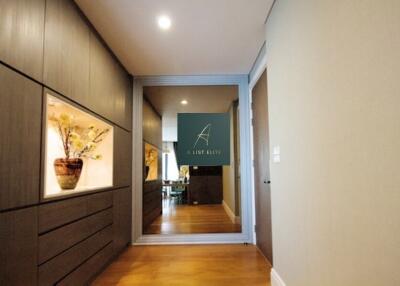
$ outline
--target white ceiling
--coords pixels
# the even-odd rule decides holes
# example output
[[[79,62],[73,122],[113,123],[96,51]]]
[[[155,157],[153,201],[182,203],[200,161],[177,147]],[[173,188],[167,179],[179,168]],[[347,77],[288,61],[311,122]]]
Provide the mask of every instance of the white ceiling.
[[[107,43],[131,74],[136,75],[187,75],[210,74],[248,74],[255,59],[265,39],[264,28],[264,22],[274,0],[112,0],[75,0],[80,7]],[[170,31],[163,31],[158,28],[156,18],[162,14],[168,14],[173,22]]]
[[[170,86],[166,87],[144,87],[144,93],[147,98],[162,117],[162,133],[163,141],[171,142],[172,141],[177,141],[177,113],[220,113],[228,111],[233,101],[238,99],[238,90],[237,86]],[[185,100],[189,101],[187,105],[182,105],[180,101]]]

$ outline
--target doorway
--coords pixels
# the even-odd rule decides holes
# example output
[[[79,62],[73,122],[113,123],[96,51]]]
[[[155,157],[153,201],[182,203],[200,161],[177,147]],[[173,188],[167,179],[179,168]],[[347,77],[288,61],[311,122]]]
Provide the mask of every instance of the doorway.
[[[245,242],[250,243],[253,241],[251,199],[251,167],[250,112],[250,102],[248,86],[248,77],[245,75],[234,75],[232,76],[170,76],[148,77],[136,78],[134,82],[134,92],[133,97],[134,105],[133,120],[134,132],[133,136],[134,140],[133,175],[134,194],[133,201],[133,231],[132,235],[134,244],[164,244],[187,243],[241,243]],[[143,229],[143,177],[144,173],[143,168],[143,124],[142,120],[143,104],[143,96],[145,87],[164,86],[220,86],[223,85],[232,85],[237,87],[239,100],[238,109],[240,109],[238,120],[238,124],[244,127],[239,129],[240,159],[239,173],[240,183],[239,189],[241,194],[237,196],[240,201],[240,218],[241,232],[217,233],[175,234],[168,235],[158,234],[147,235],[142,233]]]
[[[143,235],[152,235],[230,233],[241,233],[240,193],[240,176],[238,171],[240,165],[239,126],[238,122],[239,112],[238,87],[234,85],[204,85],[200,86],[148,86],[143,88],[143,142],[144,146],[143,219]],[[198,132],[202,131],[204,135],[187,139],[186,136],[178,136],[178,131],[184,128],[177,128],[183,124],[188,124],[190,129],[196,128],[194,125],[199,116],[206,119],[206,128],[202,124]],[[189,151],[197,151],[191,163],[185,163],[179,151],[183,139],[190,140],[190,149],[185,150],[184,155]],[[219,156],[216,152],[225,152],[229,158],[223,163],[214,163],[215,157]],[[213,145],[218,143],[221,133],[225,133],[222,139],[226,141],[226,149],[218,149]],[[218,129],[217,123],[221,120],[226,123],[226,128]],[[200,158],[209,159],[209,163],[192,163]],[[211,152],[207,155],[199,152]],[[218,121],[214,120],[217,115]],[[210,120],[214,121],[212,125]]]
[[[270,159],[269,132],[268,109],[267,71],[265,70],[255,85],[252,92],[253,129],[254,157],[254,184],[255,206],[255,221],[256,245],[268,260],[273,264],[272,245],[271,203],[270,174],[270,169],[269,165]]]

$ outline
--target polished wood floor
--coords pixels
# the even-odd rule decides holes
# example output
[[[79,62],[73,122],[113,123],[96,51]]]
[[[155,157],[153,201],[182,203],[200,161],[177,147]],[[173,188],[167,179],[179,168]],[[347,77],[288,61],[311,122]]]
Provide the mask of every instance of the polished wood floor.
[[[163,214],[143,231],[144,234],[183,234],[206,233],[234,233],[241,232],[241,228],[240,224],[233,223],[227,214],[222,205],[176,205],[173,200],[167,199],[163,199]]]
[[[148,286],[250,286],[270,286],[270,274],[271,266],[254,245],[186,245],[184,246],[138,246],[130,247],[95,280],[92,285],[97,286],[113,285]]]

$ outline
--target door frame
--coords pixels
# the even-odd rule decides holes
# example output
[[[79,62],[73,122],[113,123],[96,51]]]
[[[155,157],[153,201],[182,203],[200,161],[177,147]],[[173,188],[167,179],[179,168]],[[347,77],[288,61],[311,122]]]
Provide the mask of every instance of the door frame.
[[[133,95],[133,114],[132,119],[133,123],[132,134],[133,145],[132,170],[132,245],[163,244],[202,244],[233,243],[253,243],[254,226],[254,219],[252,207],[254,204],[253,192],[252,159],[251,119],[250,114],[251,107],[249,93],[249,76],[247,75],[218,75],[178,76],[143,76],[134,78]],[[187,234],[165,235],[160,234],[142,235],[142,169],[142,119],[143,87],[150,86],[193,86],[217,85],[238,85],[240,114],[239,113],[240,130],[241,180],[241,204],[242,208],[241,219],[242,233],[193,234]]]

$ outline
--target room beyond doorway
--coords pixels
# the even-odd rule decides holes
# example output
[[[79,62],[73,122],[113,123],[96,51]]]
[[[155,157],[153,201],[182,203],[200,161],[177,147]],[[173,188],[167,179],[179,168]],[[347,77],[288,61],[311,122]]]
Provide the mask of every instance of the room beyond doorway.
[[[143,234],[187,234],[210,233],[241,233],[240,159],[238,86],[232,85],[222,85],[220,86],[152,86],[144,88],[143,113],[143,171],[144,175],[143,186]],[[224,163],[213,165],[182,164],[182,158],[178,151],[182,143],[178,138],[178,117],[182,114],[200,114],[207,117],[221,114],[227,118],[227,128],[218,131],[214,123],[212,131],[206,134],[213,140],[218,136],[217,132],[226,132],[228,161]],[[208,146],[208,140],[204,146]]]
[[[162,215],[159,216],[143,230],[143,234],[183,234],[206,233],[236,233],[241,231],[241,225],[237,222],[233,222],[227,214],[223,206],[219,204],[195,205],[181,204],[177,204],[175,200],[171,198],[163,198]]]

